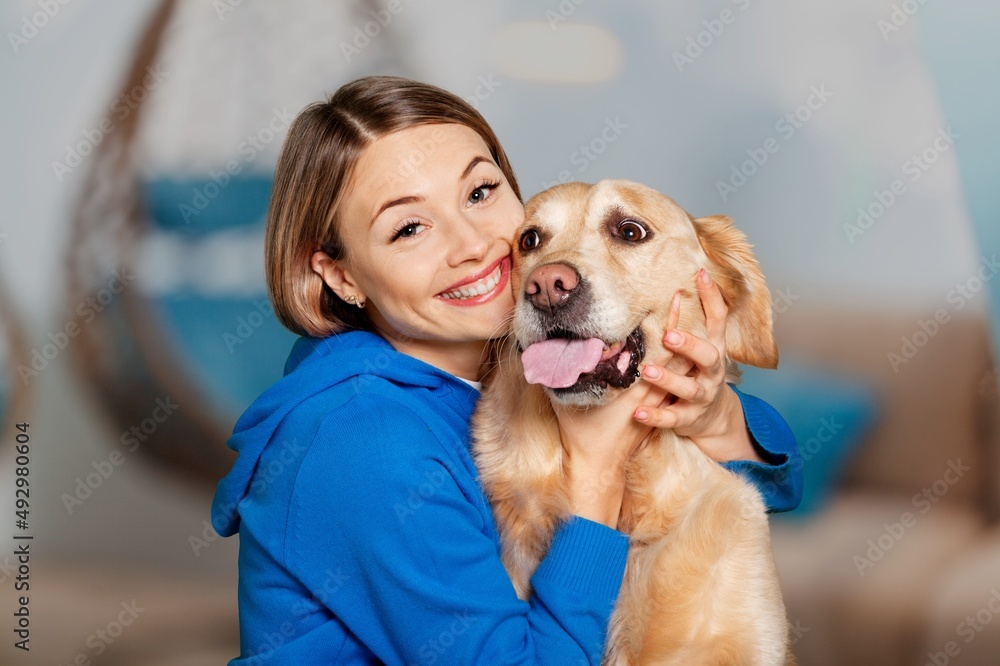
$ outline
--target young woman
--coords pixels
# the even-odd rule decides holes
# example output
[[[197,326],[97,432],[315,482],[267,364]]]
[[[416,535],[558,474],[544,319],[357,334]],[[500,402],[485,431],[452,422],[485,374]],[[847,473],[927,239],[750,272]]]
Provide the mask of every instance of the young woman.
[[[231,472],[220,482],[213,506],[213,522],[220,535],[239,534],[241,656],[232,664],[599,664],[606,628],[623,575],[629,538],[615,529],[623,492],[620,461],[651,427],[673,427],[691,437],[706,453],[759,486],[771,511],[795,507],[800,491],[795,443],[785,423],[770,407],[723,382],[725,303],[709,278],[698,282],[709,323],[708,340],[677,330],[663,343],[676,352],[670,367],[650,367],[600,423],[567,421],[564,433],[575,516],[560,528],[533,579],[533,596],[527,603],[517,598],[500,560],[498,534],[468,451],[468,426],[488,359],[488,341],[504,333],[514,306],[509,278],[511,243],[523,216],[521,197],[508,159],[486,121],[460,98],[430,85],[392,77],[369,77],[341,87],[329,101],[308,106],[292,124],[277,166],[266,232],[266,266],[270,296],[281,323],[300,335],[285,366],[285,376],[260,396],[239,420],[229,444],[240,454]]]

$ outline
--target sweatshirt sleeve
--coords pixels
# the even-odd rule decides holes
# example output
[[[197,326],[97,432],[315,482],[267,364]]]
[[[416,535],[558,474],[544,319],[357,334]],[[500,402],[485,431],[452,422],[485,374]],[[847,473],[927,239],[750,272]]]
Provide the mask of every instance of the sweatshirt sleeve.
[[[751,437],[751,441],[764,463],[746,460],[725,462],[723,466],[740,475],[759,489],[769,513],[789,511],[797,507],[801,499],[803,482],[802,463],[795,438],[788,425],[777,411],[763,400],[742,392],[737,387],[729,385],[740,398],[745,418]]]
[[[608,622],[623,578],[628,548],[628,537],[606,526],[576,516],[560,527],[532,580],[534,592],[529,602],[518,599],[469,486],[470,475],[417,414],[401,404],[355,397],[326,420],[299,471],[292,500],[285,543],[286,567],[364,643],[386,664],[600,664]],[[341,583],[333,593],[327,588],[331,570],[336,572]]]

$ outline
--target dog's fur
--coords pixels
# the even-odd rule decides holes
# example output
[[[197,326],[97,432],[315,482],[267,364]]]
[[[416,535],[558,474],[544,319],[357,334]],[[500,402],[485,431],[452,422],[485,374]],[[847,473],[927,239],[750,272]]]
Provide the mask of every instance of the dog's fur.
[[[637,183],[611,180],[595,184],[567,183],[542,192],[526,204],[526,220],[515,241],[512,277],[516,300],[512,334],[500,346],[472,423],[474,456],[501,535],[504,562],[520,598],[530,595],[530,578],[548,548],[555,528],[571,515],[558,424],[550,400],[593,409],[612,400],[635,379],[638,360],[662,363],[666,353],[659,342],[667,325],[671,298],[678,289],[682,295],[680,328],[704,337],[705,319],[694,280],[699,268],[705,266],[720,288],[728,307],[726,339],[730,380],[738,379],[733,361],[773,368],[777,366],[769,291],[745,236],[723,216],[694,219],[670,198]],[[770,546],[767,518],[761,496],[749,483],[710,459],[692,441],[669,430],[657,430],[642,443],[626,464],[626,491],[617,528],[631,537],[626,573],[610,624],[604,664],[761,665],[791,663],[786,618]],[[553,390],[525,382],[520,350],[552,335],[602,338],[608,345],[637,332],[644,341],[620,384],[582,381],[582,388]],[[537,266],[558,263],[574,268],[589,291],[586,306],[560,319],[533,306],[523,289],[525,278]],[[620,238],[621,220],[634,220],[648,230],[642,242]],[[542,242],[524,251],[516,240],[536,229]]]

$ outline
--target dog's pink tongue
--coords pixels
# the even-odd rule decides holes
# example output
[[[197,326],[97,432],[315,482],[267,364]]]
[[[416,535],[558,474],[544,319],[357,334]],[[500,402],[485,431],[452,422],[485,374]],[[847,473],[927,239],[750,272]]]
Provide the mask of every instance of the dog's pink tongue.
[[[565,388],[574,385],[581,374],[592,371],[597,365],[601,357],[604,347],[603,341],[597,338],[582,340],[572,340],[556,338],[532,344],[524,350],[521,358],[526,380],[533,384],[540,384],[552,388]]]

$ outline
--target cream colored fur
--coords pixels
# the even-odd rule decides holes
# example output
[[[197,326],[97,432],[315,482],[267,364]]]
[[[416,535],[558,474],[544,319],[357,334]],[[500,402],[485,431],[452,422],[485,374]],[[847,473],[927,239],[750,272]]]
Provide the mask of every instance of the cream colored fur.
[[[545,231],[541,247],[525,253],[515,249],[512,281],[517,299],[513,332],[497,349],[497,364],[488,377],[472,423],[474,456],[502,538],[503,559],[519,597],[529,597],[531,575],[546,552],[556,527],[571,515],[558,425],[548,389],[525,383],[517,342],[522,348],[544,336],[522,291],[523,278],[536,266],[556,262],[570,263],[590,284],[595,299],[585,326],[601,331],[606,342],[623,338],[641,322],[648,363],[664,357],[661,340],[673,292],[682,290],[681,328],[704,336],[705,322],[693,277],[705,265],[719,285],[728,305],[727,344],[730,360],[776,368],[769,291],[746,238],[723,217],[693,219],[671,199],[647,187],[626,181],[603,181],[594,185],[570,183],[544,191],[527,203],[525,227]],[[709,458],[691,441],[668,430],[656,430],[626,463],[626,491],[618,527],[631,538],[625,577],[609,628],[604,664],[759,665],[793,663],[787,640],[787,622],[770,547],[767,517],[761,497],[751,485]],[[649,241],[633,245],[608,236],[616,216],[638,220],[653,232]],[[599,410],[620,388],[572,399],[567,402]]]

